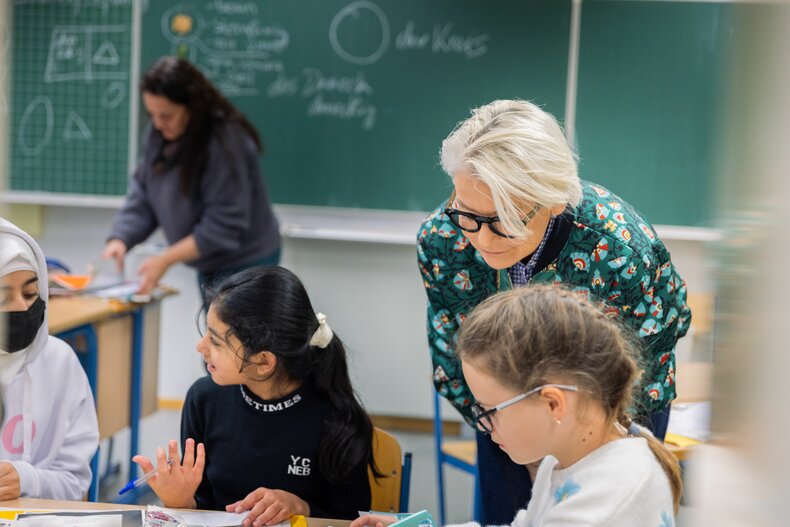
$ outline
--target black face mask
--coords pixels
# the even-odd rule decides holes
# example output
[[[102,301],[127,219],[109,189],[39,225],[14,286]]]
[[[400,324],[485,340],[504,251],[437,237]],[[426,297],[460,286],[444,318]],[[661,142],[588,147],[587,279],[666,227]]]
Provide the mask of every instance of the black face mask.
[[[7,343],[3,348],[6,352],[14,353],[27,348],[34,340],[44,320],[44,316],[46,304],[39,296],[27,311],[7,312]]]

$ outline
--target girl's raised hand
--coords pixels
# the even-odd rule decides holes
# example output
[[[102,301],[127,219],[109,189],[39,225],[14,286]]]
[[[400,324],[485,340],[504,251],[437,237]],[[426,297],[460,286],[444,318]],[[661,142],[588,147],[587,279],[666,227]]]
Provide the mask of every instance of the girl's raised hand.
[[[197,454],[195,450],[195,441],[190,437],[186,442],[183,463],[179,456],[177,441],[171,440],[168,444],[168,456],[166,457],[163,447],[157,448],[157,459],[156,476],[148,480],[148,483],[165,506],[175,508],[196,508],[194,496],[201,481],[205,464],[205,449],[203,443],[197,444]],[[145,474],[155,469],[150,460],[144,456],[138,455],[131,459],[140,466]],[[168,457],[172,462],[168,464]]]
[[[247,510],[251,511],[243,521],[244,527],[260,527],[266,525],[273,525],[289,519],[292,515],[301,515],[308,516],[310,512],[309,505],[297,496],[282,490],[269,489],[261,487],[247,495],[244,499],[226,506],[226,511],[239,513]]]
[[[350,525],[350,527],[384,527],[397,521],[397,517],[386,515],[373,515],[367,514],[361,516],[353,521]]]

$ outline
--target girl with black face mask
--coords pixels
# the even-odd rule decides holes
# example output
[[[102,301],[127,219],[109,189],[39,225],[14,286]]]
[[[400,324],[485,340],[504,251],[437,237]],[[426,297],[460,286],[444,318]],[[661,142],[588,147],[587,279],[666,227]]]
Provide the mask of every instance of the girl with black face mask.
[[[4,319],[0,331],[0,393],[2,397],[0,439],[0,500],[27,497],[78,500],[86,494],[91,480],[90,462],[98,445],[98,426],[92,393],[86,377],[73,350],[63,341],[48,335],[46,311],[48,292],[45,261],[40,249],[32,238],[12,224],[0,218],[0,318]]]

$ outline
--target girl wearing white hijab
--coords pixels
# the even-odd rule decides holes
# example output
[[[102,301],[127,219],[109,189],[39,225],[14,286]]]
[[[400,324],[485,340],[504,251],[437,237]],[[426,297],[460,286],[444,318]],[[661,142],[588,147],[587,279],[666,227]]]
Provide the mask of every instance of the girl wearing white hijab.
[[[2,425],[0,429],[0,501],[22,497],[79,500],[87,493],[91,479],[90,462],[97,449],[99,436],[94,400],[88,381],[75,353],[65,342],[48,335],[46,309],[48,298],[47,272],[43,254],[34,240],[10,222],[0,218],[0,311],[6,318],[0,337],[0,393],[2,397]]]

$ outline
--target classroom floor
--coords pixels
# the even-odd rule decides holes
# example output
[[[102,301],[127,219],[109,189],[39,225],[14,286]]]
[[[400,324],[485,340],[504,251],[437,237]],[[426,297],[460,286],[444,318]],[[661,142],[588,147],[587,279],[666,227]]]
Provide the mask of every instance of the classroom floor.
[[[426,509],[438,515],[433,435],[428,434],[394,432],[404,451],[412,452],[413,463],[410,494],[410,510],[416,511]],[[172,411],[159,411],[141,420],[140,452],[149,456],[153,456],[157,447],[166,444],[167,440],[179,437],[180,412]],[[445,477],[448,523],[460,523],[471,519],[473,488],[471,476],[451,468],[445,468]],[[127,475],[119,473],[107,478],[102,485],[100,501],[111,501],[128,480]],[[113,466],[121,465],[121,471],[126,472],[129,434],[122,433],[117,435],[113,447]],[[677,521],[677,527],[687,526],[689,512],[687,507],[682,506]],[[156,504],[157,500],[153,492],[140,496],[140,503]],[[107,442],[102,442],[103,456],[100,472],[104,473],[106,468]]]

